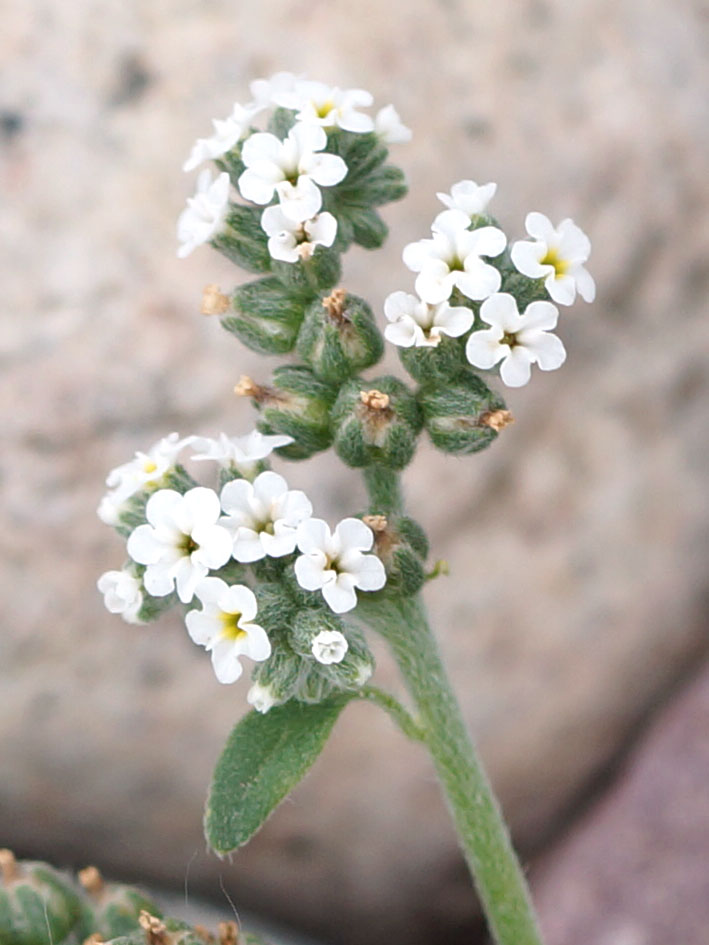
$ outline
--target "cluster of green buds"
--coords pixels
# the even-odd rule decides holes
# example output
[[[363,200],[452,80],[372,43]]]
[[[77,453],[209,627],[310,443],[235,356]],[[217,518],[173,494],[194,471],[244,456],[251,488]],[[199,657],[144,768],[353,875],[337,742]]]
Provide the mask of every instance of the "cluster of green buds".
[[[165,918],[156,903],[138,888],[105,881],[96,867],[91,866],[80,871],[76,878],[43,862],[17,860],[11,850],[0,849],[0,944],[5,945],[133,945],[264,945],[262,939],[242,932],[235,922],[221,922],[215,936],[202,927],[192,927],[180,920]]]

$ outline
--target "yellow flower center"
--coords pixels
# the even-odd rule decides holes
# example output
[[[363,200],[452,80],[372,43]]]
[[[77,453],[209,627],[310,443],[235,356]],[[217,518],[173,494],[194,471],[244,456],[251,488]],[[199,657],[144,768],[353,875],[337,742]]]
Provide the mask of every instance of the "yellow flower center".
[[[143,464],[143,469],[144,473],[149,474],[157,471],[157,465],[154,461],[150,459],[146,459]]]
[[[229,613],[225,612],[221,612],[219,616],[222,626],[222,630],[221,637],[233,641],[240,639],[248,635],[246,631],[239,626],[239,622],[242,616],[242,612]]]
[[[549,265],[554,268],[556,276],[559,277],[567,273],[569,264],[559,256],[558,251],[552,247],[547,249],[546,255],[539,261],[543,265]]]
[[[188,556],[198,549],[199,545],[194,540],[191,535],[184,534],[178,544],[178,548],[184,556]]]
[[[327,117],[334,108],[335,108],[334,101],[328,100],[319,104],[315,104],[315,110],[318,117],[322,119]]]

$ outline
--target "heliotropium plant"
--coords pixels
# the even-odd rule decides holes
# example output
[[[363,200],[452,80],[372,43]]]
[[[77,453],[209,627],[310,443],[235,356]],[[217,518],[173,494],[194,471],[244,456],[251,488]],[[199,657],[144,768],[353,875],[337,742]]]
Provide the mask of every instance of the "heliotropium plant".
[[[391,104],[370,116],[371,95],[363,90],[345,91],[283,73],[250,84],[251,101],[214,125],[214,135],[197,141],[184,166],[188,172],[211,160],[218,174],[205,169],[178,223],[179,257],[206,243],[257,277],[227,293],[209,284],[201,308],[252,351],[289,357],[265,382],[242,376],[235,389],[259,411],[255,429],[242,435],[167,437],[109,474],[99,516],[126,538],[127,563],[98,580],[109,610],[136,624],[153,620],[170,607],[182,610],[190,639],[210,653],[217,681],[230,685],[251,666],[250,711],[233,729],[216,769],[206,805],[205,830],[210,847],[223,856],[246,842],[312,765],[346,704],[365,698],[390,713],[405,735],[424,744],[432,757],[494,938],[501,945],[539,945],[541,940],[524,878],[494,795],[469,737],[428,623],[420,591],[438,569],[427,564],[428,543],[424,528],[405,511],[399,475],[411,462],[424,429],[436,449],[466,456],[490,446],[513,419],[495,383],[514,388],[527,385],[534,365],[544,371],[560,368],[567,355],[556,330],[560,306],[594,298],[594,282],[585,268],[591,243],[569,218],[556,226],[538,211],[526,215],[527,238],[510,243],[488,208],[497,186],[464,179],[438,195],[444,207],[432,223],[431,236],[405,246],[402,261],[416,275],[413,290],[389,294],[379,315],[365,299],[340,286],[341,256],[353,243],[377,250],[388,234],[377,208],[406,194],[404,173],[388,161],[388,146],[411,138]],[[333,528],[315,514],[317,486],[309,497],[269,467],[272,457],[299,461],[332,447],[345,464],[362,470],[369,500],[366,509],[353,509]],[[374,667],[368,634],[379,633],[390,645],[411,696],[411,709],[370,682]],[[387,340],[396,347],[409,379],[373,374]],[[206,485],[194,476],[206,467],[212,476]]]

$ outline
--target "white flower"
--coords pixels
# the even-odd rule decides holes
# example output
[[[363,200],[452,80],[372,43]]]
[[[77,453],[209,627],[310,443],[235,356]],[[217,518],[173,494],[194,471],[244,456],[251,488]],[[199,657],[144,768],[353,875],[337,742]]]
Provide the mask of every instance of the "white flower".
[[[198,582],[207,576],[209,570],[219,568],[231,558],[232,540],[230,533],[217,523],[221,513],[219,498],[213,490],[203,487],[195,487],[183,495],[171,489],[160,489],[152,495],[146,505],[147,523],[137,527],[128,538],[127,551],[133,560],[147,566],[143,579],[145,589],[153,596],[166,596],[176,587],[179,598],[184,604],[192,600]]]
[[[317,245],[329,246],[333,244],[337,230],[337,219],[328,212],[321,213],[309,220],[302,222],[294,222],[285,215],[280,205],[266,207],[261,218],[261,226],[269,237],[268,244],[269,253],[273,259],[291,263],[297,262],[299,258],[309,258]]]
[[[225,467],[235,467],[239,473],[247,478],[252,478],[259,462],[268,457],[274,449],[294,442],[293,437],[286,435],[265,435],[255,429],[248,434],[237,437],[231,437],[221,432],[217,440],[206,437],[192,437],[192,445],[198,451],[191,458],[198,461],[213,460]]]
[[[392,343],[401,347],[436,347],[440,342],[442,336],[459,337],[471,328],[474,320],[474,314],[471,309],[461,306],[451,306],[446,302],[432,305],[402,291],[397,291],[388,296],[384,304],[385,316],[390,323],[385,328],[385,337]]]
[[[100,519],[111,526],[117,524],[119,515],[126,500],[139,491],[156,489],[163,481],[165,476],[174,466],[179,452],[192,441],[192,436],[180,439],[178,433],[174,432],[155,443],[146,453],[137,451],[134,459],[113,469],[107,476],[106,483],[110,491],[103,497],[97,511]]]
[[[251,622],[257,613],[257,602],[254,593],[245,585],[230,585],[217,577],[207,577],[198,584],[195,593],[202,604],[202,611],[194,610],[187,613],[185,621],[191,639],[211,652],[212,664],[218,680],[222,683],[232,683],[241,676],[243,670],[238,657],[246,656],[256,661],[265,661],[271,654],[271,645],[265,630],[257,624]]]
[[[210,169],[205,169],[199,174],[195,196],[187,199],[187,206],[180,215],[177,226],[177,237],[181,245],[177,252],[178,257],[183,258],[190,254],[197,246],[209,241],[219,234],[225,221],[229,206],[230,177],[223,171],[213,182]]]
[[[214,119],[212,123],[214,127],[214,134],[208,138],[201,138],[196,141],[188,158],[183,165],[183,170],[187,172],[193,170],[205,161],[218,158],[230,151],[247,131],[252,120],[263,108],[259,106],[243,106],[237,103],[233,108],[231,115],[224,120]]]
[[[537,212],[531,212],[526,216],[525,225],[528,233],[535,241],[526,240],[514,242],[511,251],[512,262],[521,273],[533,279],[544,279],[545,286],[552,299],[559,304],[570,305],[574,302],[577,291],[585,301],[592,302],[595,297],[595,282],[583,265],[589,258],[591,247],[588,237],[571,219],[563,219],[556,229],[547,217]]]
[[[226,516],[221,519],[221,525],[228,530],[233,539],[233,556],[237,561],[245,563],[257,561],[267,556],[280,557],[295,551],[298,526],[312,515],[312,505],[304,493],[298,490],[289,490],[285,478],[271,471],[265,471],[256,477],[253,483],[243,479],[232,480],[224,485],[221,494],[221,503]]]
[[[485,301],[480,308],[480,316],[491,328],[473,332],[466,343],[466,357],[473,366],[484,369],[489,369],[502,360],[500,375],[503,382],[510,387],[524,386],[530,379],[531,365],[536,362],[541,370],[548,371],[560,367],[566,359],[566,352],[560,339],[548,330],[556,327],[559,312],[551,302],[539,301],[529,303],[523,315],[519,314],[515,298],[507,293],[498,293]]]
[[[348,642],[346,638],[340,631],[332,630],[322,630],[312,640],[311,650],[316,660],[325,665],[342,662],[348,650]]]
[[[247,694],[247,702],[257,711],[264,714],[270,710],[276,703],[276,698],[271,688],[255,682],[250,688]]]
[[[121,615],[126,622],[134,624],[143,622],[137,617],[143,602],[142,586],[140,580],[133,575],[126,571],[111,570],[106,572],[100,576],[97,582],[97,588],[104,596],[104,603],[107,610],[111,613]]]
[[[386,573],[381,560],[375,555],[364,553],[372,547],[374,536],[370,528],[359,519],[347,518],[340,522],[332,535],[326,522],[319,519],[308,519],[298,528],[298,547],[303,554],[295,561],[295,574],[300,586],[307,590],[321,590],[327,603],[335,613],[343,613],[354,608],[357,602],[355,587],[367,591],[380,590],[386,582]]]
[[[327,135],[321,127],[300,122],[294,125],[283,142],[271,133],[256,133],[246,140],[242,149],[242,159],[247,169],[239,176],[238,186],[243,197],[257,204],[268,204],[276,191],[283,213],[294,222],[308,220],[317,214],[323,204],[319,186],[332,186],[342,180],[347,172],[347,166],[339,156],[321,152],[327,143]]]
[[[253,101],[252,106],[258,108],[265,108],[278,103],[277,99],[284,94],[292,92],[298,79],[292,72],[281,71],[266,79],[257,79],[252,81],[249,86]]]
[[[357,108],[370,106],[373,101],[371,94],[362,89],[344,90],[320,82],[300,79],[296,81],[293,90],[276,94],[273,99],[279,105],[297,111],[297,120],[329,128],[336,126],[355,133],[371,132],[374,128],[374,123],[370,117],[358,111]]]
[[[438,192],[437,196],[444,205],[451,209],[459,210],[467,214],[470,219],[485,212],[490,201],[493,197],[497,188],[497,183],[488,183],[484,185],[479,185],[471,180],[464,180],[452,185],[450,195]]]
[[[506,245],[505,234],[499,229],[490,225],[469,231],[470,218],[461,210],[446,210],[437,216],[432,226],[433,237],[408,244],[403,250],[403,259],[408,268],[419,273],[415,283],[416,291],[423,300],[432,304],[437,304],[448,299],[456,286],[469,299],[482,300],[498,290],[501,283],[501,276],[497,269],[481,260],[481,256],[495,257],[502,253]]]
[[[412,134],[411,130],[402,123],[399,115],[394,106],[390,104],[384,107],[377,112],[374,121],[374,130],[377,136],[386,144],[406,143],[411,140]]]

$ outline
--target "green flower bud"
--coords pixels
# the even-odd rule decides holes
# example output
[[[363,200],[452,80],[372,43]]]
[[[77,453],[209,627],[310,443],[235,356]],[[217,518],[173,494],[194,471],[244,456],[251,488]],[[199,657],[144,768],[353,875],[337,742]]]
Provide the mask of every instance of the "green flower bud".
[[[517,271],[510,261],[510,269],[503,271],[503,277],[500,291],[512,294],[517,302],[519,312],[523,312],[529,304],[535,301],[548,301],[550,297],[544,283],[544,279],[532,279]]]
[[[223,315],[220,322],[226,330],[234,334],[248,347],[260,353],[271,354],[285,354],[293,349],[303,319],[306,302],[302,297],[292,295],[276,276],[271,275],[236,288],[232,298],[233,314]]]
[[[363,521],[373,530],[375,538],[374,551],[383,562],[387,575],[386,589],[409,596],[416,593],[422,586],[425,580],[425,562],[428,552],[428,541],[422,527],[412,519],[406,516],[387,516],[376,514],[363,515]]]
[[[267,243],[267,236],[262,227],[260,221],[263,211],[262,207],[251,207],[232,204],[223,228],[217,236],[211,241],[211,245],[238,266],[251,272],[269,272],[272,262]]]
[[[424,423],[434,445],[445,452],[464,454],[476,452],[488,446],[503,428],[513,421],[511,414],[506,410],[504,401],[498,394],[490,390],[484,382],[473,372],[467,371],[446,386],[421,388],[419,396],[424,416]]]
[[[313,658],[312,642],[315,637],[323,631],[338,631],[344,635],[344,624],[341,618],[328,609],[324,610],[308,608],[298,611],[295,615],[289,628],[288,635],[289,642],[293,650],[302,657],[309,659]]]
[[[260,412],[261,416],[257,425],[259,430],[266,434],[284,434],[292,436],[296,442],[276,449],[278,453],[290,459],[304,459],[328,447],[332,441],[330,409],[336,393],[335,389],[316,377],[308,367],[285,365],[274,370],[272,387],[256,385],[250,378],[244,376],[234,390],[237,394],[251,397],[254,405]]]
[[[114,939],[106,945],[205,945],[204,933],[199,928],[194,928],[182,921],[170,918],[163,920],[146,911],[142,911],[138,921],[140,928],[129,934]],[[232,938],[232,942],[236,943],[236,938]]]
[[[10,850],[2,849],[0,853],[0,942],[4,945],[54,945],[69,935],[81,918],[81,901],[71,882],[46,864],[39,862],[18,862]]]
[[[268,692],[273,705],[282,704],[292,697],[298,688],[302,674],[302,659],[286,644],[278,640],[271,640],[272,646],[271,656],[265,661],[256,665],[252,673],[252,682]]]
[[[348,650],[341,662],[332,664],[323,668],[328,670],[330,676],[341,690],[356,690],[361,688],[372,676],[375,666],[375,660],[362,634],[354,628],[348,628],[347,634],[348,644]]]
[[[343,385],[332,410],[332,419],[335,432],[334,446],[339,456],[350,466],[359,467],[377,464],[393,469],[402,469],[409,463],[415,450],[417,437],[422,425],[421,413],[415,398],[404,383],[390,375],[370,382],[354,379]]]
[[[271,639],[274,634],[282,634],[288,631],[295,611],[296,605],[287,588],[282,583],[272,582],[258,583],[254,590],[258,606],[258,622],[266,631]]]
[[[81,934],[84,939],[92,934],[97,934],[107,941],[118,936],[130,934],[139,928],[139,919],[141,912],[145,911],[161,919],[162,913],[154,902],[137,889],[133,887],[105,882],[96,867],[88,867],[77,874],[80,882],[85,891],[87,902],[84,917],[81,924]]]
[[[327,290],[333,287],[341,276],[340,254],[336,250],[317,244],[310,255],[302,255],[296,263],[273,260],[272,270],[290,293],[301,297],[309,302],[323,290]],[[306,248],[306,244],[301,244],[301,253]]]
[[[297,341],[297,350],[302,359],[310,365],[314,373],[323,380],[338,384],[379,360],[383,352],[383,338],[375,322],[371,308],[362,298],[348,294],[342,289],[337,289],[324,299],[317,299],[308,307]]]
[[[442,335],[439,343],[435,346],[413,346],[408,348],[398,347],[398,354],[403,365],[410,375],[420,383],[433,383],[440,382],[445,383],[453,379],[467,367],[468,363],[465,357],[464,344],[461,339]]]

